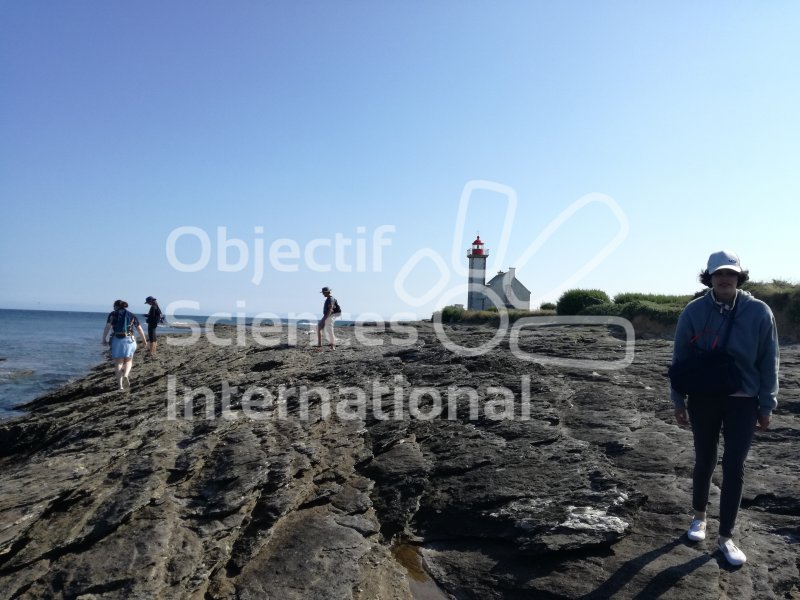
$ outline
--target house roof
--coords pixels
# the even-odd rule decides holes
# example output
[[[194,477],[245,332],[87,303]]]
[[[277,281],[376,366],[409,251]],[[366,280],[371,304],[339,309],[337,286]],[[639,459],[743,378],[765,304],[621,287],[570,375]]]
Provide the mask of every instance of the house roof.
[[[496,280],[501,279],[509,272],[505,272],[499,271],[493,278],[489,280],[486,285],[491,286]],[[512,281],[516,280],[520,286],[530,293],[530,291],[514,274]]]

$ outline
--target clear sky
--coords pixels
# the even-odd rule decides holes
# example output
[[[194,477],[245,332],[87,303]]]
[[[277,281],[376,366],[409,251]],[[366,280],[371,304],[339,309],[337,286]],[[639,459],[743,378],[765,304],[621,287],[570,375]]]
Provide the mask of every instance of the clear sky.
[[[505,2],[449,1],[173,2],[1,0],[0,5],[0,251],[0,307],[105,310],[119,297],[143,313],[147,294],[158,297],[163,309],[172,302],[197,303],[189,314],[233,313],[320,314],[323,284],[331,287],[348,315],[426,316],[445,304],[464,301],[466,250],[478,231],[490,251],[490,273],[513,266],[537,304],[556,300],[565,288],[599,288],[609,292],[691,293],[701,288],[695,277],[712,251],[733,248],[755,280],[800,280],[798,225],[800,221],[800,2]],[[516,208],[503,229],[513,199]]]

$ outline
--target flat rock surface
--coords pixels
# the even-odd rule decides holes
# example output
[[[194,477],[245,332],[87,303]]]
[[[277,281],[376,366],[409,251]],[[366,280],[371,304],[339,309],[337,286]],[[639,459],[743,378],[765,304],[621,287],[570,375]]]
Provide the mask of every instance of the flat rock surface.
[[[660,339],[636,340],[633,364],[623,366],[632,349],[620,333],[601,326],[528,328],[513,338],[482,326],[448,326],[448,348],[429,322],[381,327],[336,329],[342,341],[336,351],[311,349],[307,335],[276,327],[262,334],[222,327],[181,346],[162,342],[158,359],[136,359],[129,392],[117,392],[109,364],[31,404],[28,415],[0,423],[0,598],[240,599],[464,599],[523,598],[800,599],[800,492],[797,467],[800,433],[800,347],[782,346],[780,403],[769,431],[757,434],[749,459],[736,539],[749,558],[742,568],[730,568],[715,547],[719,469],[712,488],[708,541],[688,542],[693,451],[690,431],[674,424],[665,375],[672,343]]]

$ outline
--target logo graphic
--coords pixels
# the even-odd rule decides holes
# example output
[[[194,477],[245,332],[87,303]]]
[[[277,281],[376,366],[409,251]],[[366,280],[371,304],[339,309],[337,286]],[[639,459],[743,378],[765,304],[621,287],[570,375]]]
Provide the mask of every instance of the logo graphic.
[[[631,322],[620,317],[600,316],[548,316],[544,317],[528,317],[517,320],[509,333],[509,346],[517,358],[540,363],[591,369],[618,370],[626,367],[633,362],[634,331]],[[395,277],[394,286],[398,297],[410,306],[419,307],[433,301],[441,307],[465,297],[470,290],[468,283],[457,284],[447,289],[454,276],[466,282],[468,269],[464,262],[462,243],[469,204],[474,193],[480,191],[493,192],[506,199],[506,210],[499,242],[496,248],[495,263],[504,264],[511,236],[517,204],[517,193],[510,187],[492,181],[472,180],[467,183],[462,191],[456,216],[450,266],[438,252],[428,247],[420,249],[409,258]],[[556,358],[533,355],[523,351],[519,344],[519,333],[524,328],[545,325],[601,325],[623,327],[626,337],[625,359],[614,361]],[[617,220],[618,229],[611,240],[558,286],[544,295],[553,294],[569,289],[600,264],[622,243],[629,233],[629,221],[621,208],[611,196],[599,193],[589,193],[571,204],[550,222],[513,263],[518,270],[524,268],[553,234],[587,205],[600,204],[606,207]],[[465,356],[474,356],[484,354],[497,346],[506,336],[509,326],[508,314],[500,297],[487,287],[480,292],[497,308],[500,319],[498,330],[490,340],[476,347],[464,347],[450,340],[442,324],[440,312],[434,312],[434,328],[442,344],[453,352]],[[420,296],[413,296],[406,290],[406,283],[416,267],[428,259],[436,268],[439,274],[437,283]]]

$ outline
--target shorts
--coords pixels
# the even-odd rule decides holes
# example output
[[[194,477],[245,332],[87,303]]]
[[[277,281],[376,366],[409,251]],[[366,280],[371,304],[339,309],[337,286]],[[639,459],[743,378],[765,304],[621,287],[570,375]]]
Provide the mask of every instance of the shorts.
[[[136,340],[131,336],[127,336],[122,338],[112,337],[111,342],[111,355],[113,359],[132,358],[137,348]]]
[[[157,340],[156,332],[157,324],[156,326],[152,326],[148,325],[148,341],[151,342],[156,342]]]

